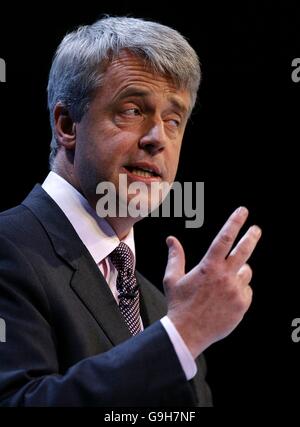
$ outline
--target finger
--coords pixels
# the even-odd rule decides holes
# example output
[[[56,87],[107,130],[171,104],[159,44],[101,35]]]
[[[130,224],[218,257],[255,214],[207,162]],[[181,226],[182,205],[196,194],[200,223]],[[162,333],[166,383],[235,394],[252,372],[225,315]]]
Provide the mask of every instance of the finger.
[[[235,211],[231,215],[225,224],[215,238],[207,252],[206,257],[211,257],[217,260],[225,259],[229,252],[241,228],[244,224],[247,218],[248,214],[248,210],[244,207],[240,207]]]
[[[243,290],[244,295],[247,306],[247,311],[251,304],[253,296],[253,292],[252,288],[248,285],[244,287]]]
[[[165,286],[173,285],[175,283],[185,274],[185,257],[184,250],[179,240],[172,236],[169,236],[166,241],[169,249],[168,258],[164,279],[163,281]]]
[[[251,226],[248,230],[228,256],[227,261],[227,265],[234,271],[238,271],[244,263],[245,264],[250,257],[258,242],[261,236],[261,229],[257,226]]]
[[[237,275],[239,279],[242,284],[247,285],[249,284],[252,278],[252,271],[251,267],[247,264],[244,264],[239,270],[237,273]]]

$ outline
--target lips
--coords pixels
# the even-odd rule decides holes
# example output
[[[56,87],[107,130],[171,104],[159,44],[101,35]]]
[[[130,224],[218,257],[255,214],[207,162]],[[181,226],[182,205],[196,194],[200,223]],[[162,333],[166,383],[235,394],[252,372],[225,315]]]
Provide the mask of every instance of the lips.
[[[162,176],[160,168],[156,165],[146,162],[136,162],[124,166],[130,173],[144,178],[153,178],[161,177]]]

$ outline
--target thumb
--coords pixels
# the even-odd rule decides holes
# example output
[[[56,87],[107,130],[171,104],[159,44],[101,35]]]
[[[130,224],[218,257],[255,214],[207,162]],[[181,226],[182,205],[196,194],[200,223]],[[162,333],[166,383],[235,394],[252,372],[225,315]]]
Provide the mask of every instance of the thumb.
[[[163,281],[165,289],[175,284],[185,273],[185,255],[184,250],[181,244],[178,239],[170,235],[166,240],[167,245],[169,250],[168,256],[168,260],[165,273],[164,279]]]

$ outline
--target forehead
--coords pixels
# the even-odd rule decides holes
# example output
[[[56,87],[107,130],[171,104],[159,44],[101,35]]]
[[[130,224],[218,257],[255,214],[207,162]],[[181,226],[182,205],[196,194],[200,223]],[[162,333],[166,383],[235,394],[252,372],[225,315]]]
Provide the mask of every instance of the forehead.
[[[115,99],[132,95],[133,92],[142,94],[142,93],[155,96],[170,97],[178,100],[178,102],[183,104],[183,107],[189,110],[191,100],[189,91],[184,88],[179,88],[172,79],[171,77],[157,73],[151,70],[143,58],[126,51],[122,51],[119,56],[111,61],[105,71],[100,90],[102,97],[104,94],[106,99]],[[138,88],[142,89],[139,92]]]

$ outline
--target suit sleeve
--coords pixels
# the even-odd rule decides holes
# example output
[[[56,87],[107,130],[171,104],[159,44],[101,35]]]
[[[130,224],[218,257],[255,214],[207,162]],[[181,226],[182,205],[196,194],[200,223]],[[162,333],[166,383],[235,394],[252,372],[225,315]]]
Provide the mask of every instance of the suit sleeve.
[[[6,342],[0,342],[0,406],[191,406],[195,403],[191,385],[187,381],[167,334],[159,321],[153,324],[140,334],[104,353],[84,359],[74,365],[64,374],[60,374],[56,351],[55,332],[51,324],[51,312],[45,292],[30,262],[15,245],[6,239],[0,238],[0,318],[6,323]]]

